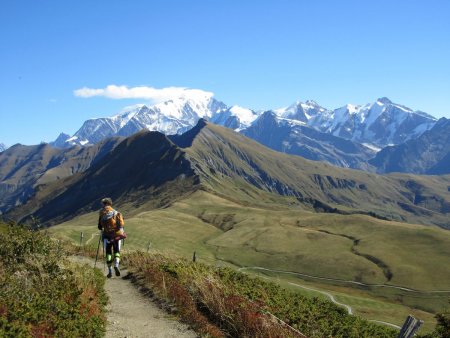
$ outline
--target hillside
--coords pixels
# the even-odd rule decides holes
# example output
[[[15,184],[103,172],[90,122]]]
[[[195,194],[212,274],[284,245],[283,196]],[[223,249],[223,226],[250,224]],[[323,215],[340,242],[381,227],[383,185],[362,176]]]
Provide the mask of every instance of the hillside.
[[[66,149],[57,149],[47,144],[42,144],[34,146],[26,146],[18,144],[11,147],[0,154],[0,194],[2,197],[0,201],[0,214],[5,212],[15,206],[23,204],[34,194],[34,190],[41,186],[73,175],[88,169],[91,165],[100,160],[113,149],[122,140],[119,138],[111,138],[98,143],[89,147],[81,147],[77,146]]]
[[[314,211],[348,214],[355,213],[368,214],[378,217],[415,223],[449,225],[445,215],[450,212],[450,201],[447,189],[450,184],[450,176],[433,177],[405,175],[391,175],[383,176],[352,170],[335,167],[321,162],[306,160],[300,157],[288,155],[273,151],[242,135],[222,127],[200,121],[196,127],[184,135],[171,138],[174,142],[183,147],[200,176],[202,184],[214,192],[218,192],[235,199],[248,199],[253,193],[253,200],[257,203],[261,191],[278,196],[283,196],[291,198],[290,202]]]

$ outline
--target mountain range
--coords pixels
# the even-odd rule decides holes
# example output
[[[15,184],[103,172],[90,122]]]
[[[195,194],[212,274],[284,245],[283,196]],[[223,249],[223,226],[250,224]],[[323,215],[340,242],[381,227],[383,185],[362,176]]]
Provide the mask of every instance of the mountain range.
[[[428,114],[394,103],[386,98],[380,98],[373,103],[360,106],[349,105],[333,110],[326,109],[313,101],[297,102],[288,107],[265,111],[257,111],[237,106],[229,107],[208,94],[196,94],[188,97],[184,96],[151,106],[141,105],[126,108],[118,115],[111,117],[92,119],[85,121],[80,129],[72,136],[62,133],[51,145],[61,148],[77,145],[84,146],[96,143],[109,137],[116,136],[127,137],[143,129],[148,130],[159,131],[167,135],[180,134],[193,127],[201,117],[214,123],[237,131],[275,150],[301,156],[313,160],[325,161],[334,165],[381,173],[385,171],[383,166],[378,167],[379,160],[371,161],[379,150],[387,146],[397,145],[415,139],[434,126],[436,119]],[[406,172],[419,173],[410,170]]]
[[[238,131],[242,131],[251,126],[257,119],[263,115],[264,111],[256,112],[252,110],[236,106],[229,107],[208,94],[196,94],[166,101],[152,106],[140,105],[125,108],[120,114],[110,117],[92,119],[85,121],[81,128],[72,136],[63,134],[52,144],[56,146],[84,145],[93,144],[107,137],[116,136],[129,136],[142,129],[159,131],[167,135],[180,134],[194,126],[200,118],[205,118],[216,124],[224,126]],[[349,105],[333,110],[326,109],[313,101],[297,102],[288,107],[272,110],[276,116],[283,119],[296,122],[328,134],[361,143],[373,144],[379,148],[389,145],[401,143],[418,136],[433,126],[436,121],[434,117],[420,111],[415,111],[402,105],[396,104],[386,98],[380,98],[374,103],[359,106]]]
[[[384,97],[379,99],[375,102],[361,106],[356,106],[349,104],[345,106],[331,111],[322,108],[313,102],[308,105],[298,104],[285,110],[279,110],[282,116],[289,118],[305,115],[308,125],[324,132],[360,143],[367,143],[382,147],[392,144],[398,144],[418,136],[433,126],[436,121],[435,118],[421,111],[414,111],[411,109],[395,103]]]
[[[449,227],[450,200],[448,196],[449,176],[432,176],[394,175],[382,176],[361,171],[339,168],[323,163],[276,152],[230,129],[215,125],[201,119],[194,128],[182,134],[168,137],[158,132],[141,131],[127,138],[110,140],[108,144],[79,148],[75,148],[88,166],[64,177],[53,174],[59,172],[68,173],[65,161],[47,161],[54,164],[39,174],[47,180],[37,180],[34,186],[34,192],[22,206],[7,210],[6,217],[24,221],[32,215],[45,224],[54,224],[98,208],[98,201],[103,196],[109,195],[120,204],[133,206],[127,212],[131,214],[166,205],[199,189],[255,205],[266,199],[272,204],[323,212],[349,214],[365,214],[379,218]],[[36,166],[11,168],[6,176],[11,178],[20,171],[32,172]],[[47,146],[43,145],[36,153],[43,154]],[[107,157],[100,155],[105,152],[108,147]],[[29,173],[34,178],[40,175]],[[4,161],[2,152],[0,163]]]

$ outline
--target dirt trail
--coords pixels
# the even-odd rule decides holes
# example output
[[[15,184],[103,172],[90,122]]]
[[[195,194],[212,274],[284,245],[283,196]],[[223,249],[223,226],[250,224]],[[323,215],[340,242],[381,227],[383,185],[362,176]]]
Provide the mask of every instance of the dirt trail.
[[[127,275],[127,271],[122,269],[121,273],[122,277],[118,277],[114,276],[110,279],[106,279],[105,289],[109,297],[109,303],[107,307],[107,325],[106,338],[138,338],[145,337],[166,338],[173,337],[190,338],[199,337],[196,333],[188,328],[186,325],[181,323],[156,306],[151,300],[142,295],[130,281],[123,277]],[[82,257],[77,257],[73,260],[80,262],[87,263],[93,266],[93,261]],[[97,267],[103,268],[102,261]]]
[[[307,287],[296,283],[288,282],[288,284],[305,289],[314,291],[325,295],[330,298],[331,301],[337,305],[343,307],[347,309],[348,314],[353,315],[353,311],[351,307],[349,305],[342,303],[338,302],[334,297],[333,295],[327,292],[318,290],[313,288]]]

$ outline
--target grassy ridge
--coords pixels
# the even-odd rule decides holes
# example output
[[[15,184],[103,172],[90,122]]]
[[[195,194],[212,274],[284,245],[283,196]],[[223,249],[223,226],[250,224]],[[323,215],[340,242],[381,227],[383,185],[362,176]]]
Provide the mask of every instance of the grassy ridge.
[[[105,314],[105,308],[107,297],[103,290],[104,280],[102,274],[98,271],[70,263],[64,259],[65,253],[61,246],[45,234],[24,229],[14,226],[7,227],[3,224],[0,234],[0,269],[0,337],[100,337],[104,335],[106,321]]]

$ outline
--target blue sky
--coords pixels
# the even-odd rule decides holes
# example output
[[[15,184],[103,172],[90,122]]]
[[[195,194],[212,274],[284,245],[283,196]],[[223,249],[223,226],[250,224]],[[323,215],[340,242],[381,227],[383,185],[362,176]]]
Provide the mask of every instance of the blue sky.
[[[297,100],[311,99],[328,108],[337,108],[347,103],[364,104],[383,96],[412,108],[425,111],[437,117],[450,116],[450,1],[373,1],[227,0],[191,1],[57,0],[1,0],[0,5],[0,142],[10,145],[17,143],[30,144],[53,140],[63,131],[72,135],[87,118],[114,115],[125,106],[146,101],[139,99],[113,99],[102,97],[83,98],[74,95],[74,91],[84,87],[100,89],[112,85],[133,87],[146,86],[155,88],[186,87],[213,92],[216,98],[230,105],[236,104],[257,110],[286,106]]]

